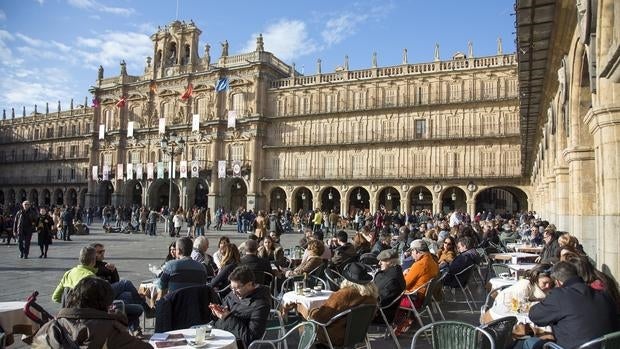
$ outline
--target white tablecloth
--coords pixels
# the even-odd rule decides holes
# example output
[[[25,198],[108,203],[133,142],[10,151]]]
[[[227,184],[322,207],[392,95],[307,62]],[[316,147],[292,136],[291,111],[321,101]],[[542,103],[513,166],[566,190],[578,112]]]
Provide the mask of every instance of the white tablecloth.
[[[39,326],[27,317],[24,312],[23,309],[26,302],[22,301],[15,301],[11,302],[0,302],[0,325],[6,334],[10,334],[17,333],[26,335],[30,335],[34,333],[38,330]]]
[[[528,263],[514,264],[510,263],[506,265],[511,269],[515,271],[519,274],[521,274],[525,272],[526,271],[533,269],[534,267],[538,265],[539,264],[533,263]]]
[[[493,290],[499,287],[506,285],[512,285],[516,283],[518,281],[514,278],[506,278],[496,277],[489,279],[489,281],[488,281],[491,286],[491,290]]]
[[[511,253],[500,253],[490,254],[489,257],[494,260],[511,261],[516,259],[518,264],[518,260],[529,258],[531,259],[539,257],[539,255],[530,253],[517,252],[513,252]]]
[[[333,292],[328,290],[324,290],[319,294],[310,296],[298,295],[293,291],[288,292],[284,294],[282,302],[284,306],[292,304],[301,304],[308,310],[319,307],[324,304],[331,294]]]
[[[205,348],[214,349],[212,348],[225,349],[237,349],[236,340],[235,336],[231,333],[226,331],[213,328],[212,333],[214,337],[206,341],[207,344],[203,347]],[[186,329],[164,332],[170,334],[182,334],[188,343],[191,339],[193,341],[195,338],[196,329],[190,328]],[[188,345],[183,345],[181,346],[166,347],[171,349],[192,348],[196,348]],[[154,348],[158,348],[156,341],[148,341]]]

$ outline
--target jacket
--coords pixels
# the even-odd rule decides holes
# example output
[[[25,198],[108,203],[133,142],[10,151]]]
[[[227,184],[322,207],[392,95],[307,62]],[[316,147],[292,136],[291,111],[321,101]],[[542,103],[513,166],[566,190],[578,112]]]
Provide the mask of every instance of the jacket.
[[[80,348],[97,349],[106,347],[112,349],[130,349],[153,348],[149,343],[143,342],[139,339],[130,335],[126,327],[127,321],[124,315],[110,314],[99,310],[87,308],[62,308],[59,312],[56,320],[50,321],[43,325],[35,335],[32,344],[32,348],[43,348],[62,349],[62,343],[59,339],[60,326],[65,329],[69,336]]]
[[[470,249],[458,255],[450,264],[448,270],[448,274],[444,280],[444,284],[452,287],[459,287],[454,275],[457,274],[473,264],[479,264],[480,257],[475,249]],[[465,273],[459,276],[459,281],[465,286],[468,278],[470,273]]]
[[[212,313],[209,307],[209,303],[216,303],[218,299],[217,295],[211,287],[206,285],[202,286],[193,286],[183,288],[168,294],[157,302],[156,307],[155,332],[164,332],[179,329],[188,328],[192,326],[207,323],[212,320]]]
[[[295,275],[301,275],[305,273],[309,273],[323,264],[323,259],[319,256],[310,256],[297,267],[293,270],[292,269],[292,274]]]
[[[247,254],[241,258],[240,266],[246,266],[254,272],[256,281],[259,284],[263,284],[265,281],[265,275],[262,273],[265,272],[272,274],[272,270],[271,265],[267,259],[262,258],[255,255]]]
[[[400,265],[395,265],[383,270],[377,272],[374,278],[374,282],[379,290],[379,298],[380,306],[386,306],[392,302],[405,290],[405,280],[403,275],[403,271]],[[384,310],[389,321],[393,319],[396,309],[399,305],[397,301],[391,308]]]
[[[429,252],[425,252],[423,256],[412,265],[407,271],[404,277],[405,279],[407,292],[411,292],[423,285],[439,274],[439,268],[437,263]],[[426,289],[422,288],[417,291],[417,299],[423,300]]]
[[[567,349],[575,348],[590,340],[615,331],[619,330],[618,316],[615,305],[611,298],[604,292],[594,290],[582,281],[580,277],[568,279],[561,287],[557,287],[550,291],[546,298],[530,308],[529,317],[537,326],[551,326],[555,337],[558,344]]]
[[[14,219],[13,226],[13,232],[14,236],[18,236],[24,234],[31,234],[35,232],[37,222],[38,214],[34,211],[35,210],[31,208],[27,210],[22,209],[18,211]]]
[[[545,244],[542,250],[540,263],[555,263],[559,261],[560,253],[560,247],[557,239],[553,239],[549,244]]]
[[[61,279],[59,283],[53,293],[52,298],[53,301],[59,303],[62,301],[62,296],[65,288],[73,289],[81,279],[88,276],[95,275],[96,269],[86,266],[80,264],[66,272]]]
[[[222,305],[228,308],[230,313],[227,317],[217,320],[214,326],[216,328],[228,331],[234,334],[237,339],[242,341],[246,348],[251,342],[262,337],[265,332],[266,324],[270,311],[270,292],[269,288],[258,285],[254,292],[247,297],[240,299],[232,292],[227,295],[224,300]]]
[[[339,246],[333,250],[333,256],[331,259],[331,264],[339,268],[343,266],[344,263],[348,262],[353,260],[357,255],[355,248],[352,244],[347,242],[343,245]]]
[[[347,287],[333,293],[321,307],[311,309],[308,314],[309,318],[317,321],[323,323],[330,321],[334,316],[341,312],[361,304],[376,304],[377,300],[371,296],[363,296],[359,294],[357,290],[351,287]],[[344,340],[346,325],[346,318],[341,318],[328,327],[327,330],[331,341],[334,346],[341,346]],[[323,331],[319,331],[318,339],[325,344],[327,341]]]

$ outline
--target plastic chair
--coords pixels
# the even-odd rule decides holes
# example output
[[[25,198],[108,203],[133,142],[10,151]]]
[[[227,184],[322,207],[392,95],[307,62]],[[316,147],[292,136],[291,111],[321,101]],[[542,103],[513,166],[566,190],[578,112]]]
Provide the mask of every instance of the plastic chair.
[[[578,347],[578,349],[591,349],[589,348],[611,349],[620,348],[620,331],[616,331],[605,335],[601,337],[591,340],[585,343]],[[595,344],[599,344],[601,346],[596,347]]]
[[[280,347],[282,343],[286,349],[287,347],[288,349],[287,342],[288,337],[295,333],[299,333],[300,337],[298,342],[297,349],[310,349],[315,341],[317,332],[317,329],[315,324],[311,322],[304,322],[299,324],[294,327],[281,337],[275,340],[256,340],[251,343],[248,349],[260,348],[266,345],[272,348]]]
[[[416,348],[418,337],[422,334],[426,334],[427,330],[431,332],[432,346],[433,349],[480,349],[482,343],[488,342],[488,348],[495,349],[495,344],[492,336],[485,330],[467,323],[455,321],[438,321],[424,326],[417,331],[412,339],[411,349]]]
[[[315,320],[309,320],[323,329],[328,345],[331,349],[335,349],[328,332],[326,328],[343,318],[346,318],[346,324],[343,343],[341,347],[345,348],[354,346],[357,344],[364,342],[367,348],[371,348],[367,335],[368,329],[374,317],[377,308],[377,304],[362,304],[339,313],[333,317],[326,323],[321,323]]]
[[[512,337],[512,332],[513,328],[517,322],[517,318],[514,316],[510,316],[494,320],[480,327],[488,332],[493,337],[496,348],[508,348],[512,347],[513,340]],[[482,348],[485,348],[484,343],[483,344]]]

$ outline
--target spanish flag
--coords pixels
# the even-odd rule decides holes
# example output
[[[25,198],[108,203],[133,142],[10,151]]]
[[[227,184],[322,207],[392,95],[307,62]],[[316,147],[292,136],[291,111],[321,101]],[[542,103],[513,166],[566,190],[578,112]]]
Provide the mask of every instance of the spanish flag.
[[[149,86],[149,88],[150,92],[156,94],[157,92],[157,85],[156,81],[152,80]]]
[[[125,106],[126,102],[126,97],[122,96],[118,102],[116,103],[116,107],[121,108],[123,108]]]
[[[191,96],[193,92],[193,87],[191,83],[189,83],[187,88],[186,90],[180,98],[185,101],[188,100]]]

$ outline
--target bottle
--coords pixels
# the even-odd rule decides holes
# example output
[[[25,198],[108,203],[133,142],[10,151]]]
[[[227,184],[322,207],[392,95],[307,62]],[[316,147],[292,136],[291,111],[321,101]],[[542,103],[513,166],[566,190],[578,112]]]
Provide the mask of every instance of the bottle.
[[[303,286],[304,290],[305,289],[308,287],[307,280],[307,273],[304,273]]]

